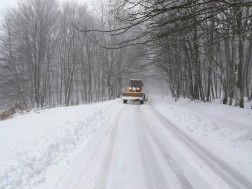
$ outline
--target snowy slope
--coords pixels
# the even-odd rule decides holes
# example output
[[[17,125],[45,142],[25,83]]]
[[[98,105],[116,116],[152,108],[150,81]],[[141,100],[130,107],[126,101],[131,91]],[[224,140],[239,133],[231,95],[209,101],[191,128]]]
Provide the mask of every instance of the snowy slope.
[[[111,101],[97,104],[76,106],[64,108],[64,107],[45,110],[18,116],[12,119],[0,122],[0,188],[3,189],[11,188],[15,189],[22,188],[52,188],[59,177],[68,169],[79,150],[80,146],[85,145],[85,143],[100,127],[104,125],[106,121],[110,119],[118,108],[122,105],[116,101]]]
[[[12,188],[59,189],[89,189],[93,188],[102,189],[106,188],[110,189],[169,188],[223,188],[252,188],[251,176],[252,172],[252,112],[249,108],[242,110],[238,108],[226,106],[216,103],[205,104],[182,99],[176,102],[169,97],[156,96],[151,98],[144,106],[137,103],[123,104],[121,99],[101,103],[63,108],[56,108],[30,113],[26,115],[18,115],[12,119],[0,122],[0,189]]]

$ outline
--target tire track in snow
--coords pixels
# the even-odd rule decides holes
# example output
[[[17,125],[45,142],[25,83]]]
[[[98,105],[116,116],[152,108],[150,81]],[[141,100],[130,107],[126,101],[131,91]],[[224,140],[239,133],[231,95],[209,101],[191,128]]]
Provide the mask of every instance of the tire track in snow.
[[[117,111],[111,121],[98,131],[95,136],[90,139],[76,159],[73,165],[63,179],[59,184],[57,188],[62,189],[68,188],[69,189],[92,189],[97,186],[97,182],[100,176],[100,172],[103,165],[104,155],[106,159],[107,154],[107,150],[110,139],[112,136],[111,132],[114,130],[116,121],[125,106],[124,106],[118,111]]]
[[[146,132],[144,128],[145,124],[143,115],[140,112],[139,105],[138,108],[138,114],[136,127],[139,144],[139,148],[141,153],[142,159],[142,163],[141,161],[144,170],[145,178],[145,185],[147,189],[157,189],[166,188],[166,189],[170,188],[167,181],[161,166],[158,161],[153,149],[147,136],[146,137]]]
[[[157,133],[150,130],[149,125],[148,123],[145,123],[145,129],[147,133],[150,138],[151,142],[160,153],[162,156],[166,164],[175,175],[177,177],[180,186],[177,187],[182,188],[191,189],[193,188],[186,178],[181,167],[178,165],[177,161],[172,158],[169,153],[170,153],[166,147],[164,143],[161,142],[160,138]],[[143,117],[146,116],[141,110],[141,115],[142,113]],[[150,142],[149,143],[150,145]],[[174,189],[174,186],[173,187]]]
[[[138,139],[136,127],[138,114],[137,109],[138,105],[125,105],[128,107],[123,112],[120,117],[118,123],[118,129],[113,153],[112,157],[110,170],[107,182],[106,188],[111,189],[119,189],[117,188],[126,189],[145,189],[145,175],[142,163],[141,153],[139,144]]]
[[[167,129],[171,132],[192,151],[194,152],[196,156],[197,156],[206,163],[207,166],[211,169],[227,184],[232,188],[239,188],[248,189],[252,188],[252,182],[228,164],[214,155],[202,146],[187,135],[177,127],[166,119],[166,118],[157,111],[153,105],[151,105],[151,110],[156,117],[164,124],[166,129]]]
[[[115,142],[117,131],[118,125],[118,121],[123,110],[126,106],[126,104],[120,111],[117,115],[117,116],[114,122],[113,121],[113,125],[109,142],[108,143],[106,149],[107,149],[106,152],[102,165],[102,167],[100,171],[98,181],[96,186],[95,189],[104,189],[106,188],[109,174],[111,165],[113,151],[114,149]]]

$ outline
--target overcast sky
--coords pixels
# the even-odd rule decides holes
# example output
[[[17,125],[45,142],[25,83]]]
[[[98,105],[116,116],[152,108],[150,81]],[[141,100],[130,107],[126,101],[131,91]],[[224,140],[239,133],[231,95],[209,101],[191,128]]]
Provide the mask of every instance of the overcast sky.
[[[6,9],[7,8],[14,7],[17,3],[19,0],[0,0],[0,14],[2,14]],[[89,2],[87,1],[91,2],[93,0],[56,0],[59,2],[69,1],[73,1],[83,3],[81,2],[85,3],[83,2]]]
[[[7,8],[7,7],[11,7],[15,5],[17,0],[0,0],[0,7],[1,11]]]

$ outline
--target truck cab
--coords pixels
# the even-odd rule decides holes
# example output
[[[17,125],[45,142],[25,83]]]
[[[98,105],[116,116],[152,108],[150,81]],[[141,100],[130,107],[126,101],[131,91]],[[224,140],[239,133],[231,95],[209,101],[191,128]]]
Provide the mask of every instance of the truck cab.
[[[129,83],[128,89],[127,92],[122,92],[122,96],[123,102],[124,103],[126,104],[129,100],[140,101],[140,104],[143,104],[145,99],[145,94],[143,92],[143,81],[140,79],[131,79]]]

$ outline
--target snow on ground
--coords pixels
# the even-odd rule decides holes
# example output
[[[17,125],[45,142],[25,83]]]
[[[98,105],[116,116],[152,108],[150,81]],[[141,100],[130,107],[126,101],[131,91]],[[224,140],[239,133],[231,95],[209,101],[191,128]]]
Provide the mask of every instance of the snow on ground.
[[[33,112],[26,115],[17,115],[15,118],[0,122],[0,189],[37,188],[53,188],[53,185],[60,177],[59,173],[64,173],[71,165],[73,160],[80,150],[79,148],[102,126],[110,119],[121,104],[116,100],[107,102],[95,104],[55,108]]]
[[[151,102],[156,109],[172,123],[181,130],[206,148],[211,150],[213,154],[215,154],[226,162],[228,162],[242,173],[246,175],[252,175],[252,109],[241,109],[237,107],[221,104],[217,101],[210,103],[206,103],[191,101],[188,99],[180,99],[176,102],[171,97],[163,96],[157,96],[152,98],[151,97]]]
[[[193,102],[187,99],[180,99],[176,102],[169,97],[159,96],[150,97],[146,104],[142,105],[135,103],[123,104],[121,99],[101,103],[68,107],[55,108],[34,112],[24,115],[17,115],[12,119],[0,122],[0,189],[45,189],[98,188],[102,189],[133,188],[139,189],[147,188],[236,188],[241,184],[243,188],[251,188],[252,162],[252,110],[222,105],[218,102],[210,103]]]

